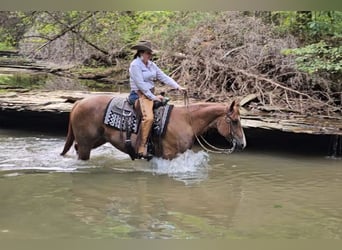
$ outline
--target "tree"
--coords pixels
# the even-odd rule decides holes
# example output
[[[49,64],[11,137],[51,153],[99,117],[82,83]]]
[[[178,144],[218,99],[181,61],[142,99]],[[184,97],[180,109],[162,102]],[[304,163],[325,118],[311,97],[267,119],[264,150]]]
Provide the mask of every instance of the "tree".
[[[18,47],[18,45],[21,40],[26,32],[32,24],[35,17],[35,11],[24,12],[18,11],[13,12],[7,11],[0,11],[0,43],[9,47]]]

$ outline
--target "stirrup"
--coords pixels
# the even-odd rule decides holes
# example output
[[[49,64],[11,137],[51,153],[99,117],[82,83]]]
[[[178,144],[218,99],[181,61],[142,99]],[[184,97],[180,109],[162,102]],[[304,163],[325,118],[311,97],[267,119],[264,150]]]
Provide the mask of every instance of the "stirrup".
[[[153,157],[153,155],[149,153],[148,153],[145,155],[141,153],[138,153],[137,158],[139,159],[143,158],[147,160],[148,161],[150,161]]]

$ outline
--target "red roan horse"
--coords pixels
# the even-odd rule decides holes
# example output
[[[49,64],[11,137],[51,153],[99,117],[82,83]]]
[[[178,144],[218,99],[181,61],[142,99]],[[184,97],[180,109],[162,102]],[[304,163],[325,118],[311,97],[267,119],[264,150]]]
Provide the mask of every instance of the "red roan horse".
[[[184,152],[192,147],[196,137],[201,135],[211,128],[217,129],[218,133],[228,140],[233,141],[237,149],[243,149],[246,145],[246,139],[240,121],[239,106],[234,100],[229,107],[225,104],[209,103],[192,104],[188,106],[174,107],[171,113],[169,123],[165,135],[156,151],[155,156],[167,159],[173,159],[180,153]],[[89,160],[91,150],[108,142],[123,152],[128,153],[125,146],[125,133],[107,126],[103,123],[106,108],[113,96],[107,95],[99,95],[89,97],[77,102],[71,110],[66,142],[63,151],[60,155],[65,155],[69,150],[75,141],[77,146],[78,158],[82,160]],[[135,147],[138,135],[132,134],[131,138],[133,147]]]

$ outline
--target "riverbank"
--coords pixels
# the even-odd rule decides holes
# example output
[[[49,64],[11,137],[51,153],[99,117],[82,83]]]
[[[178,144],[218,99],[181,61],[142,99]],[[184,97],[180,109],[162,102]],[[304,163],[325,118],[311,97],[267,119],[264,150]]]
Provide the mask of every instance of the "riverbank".
[[[69,114],[74,102],[90,95],[107,94],[112,94],[116,96],[127,96],[127,84],[121,81],[124,77],[119,77],[121,70],[115,72],[109,69],[65,68],[64,69],[40,64],[34,71],[12,59],[18,59],[17,55],[9,55],[0,62],[0,72],[6,81],[0,82],[0,127],[7,128],[30,129],[41,131],[61,131],[66,134]],[[304,114],[296,111],[272,106],[259,105],[255,102],[258,98],[254,93],[237,99],[241,101],[241,110],[242,124],[249,139],[249,147],[261,148],[267,137],[271,145],[283,145],[304,147],[310,150],[314,147],[327,152],[329,147],[333,147],[334,141],[341,144],[342,126],[342,119],[337,112],[329,116]],[[172,103],[176,105],[183,105],[183,99],[175,93],[168,92]],[[196,96],[194,91],[191,91],[190,103],[202,101],[219,101],[214,98],[204,99]],[[108,92],[99,91],[99,83]],[[71,90],[72,88],[93,90],[95,91],[77,90]],[[219,142],[219,137],[214,134],[212,137]],[[2,64],[5,59],[12,64]],[[47,72],[44,76],[37,77],[43,72]],[[164,90],[163,87],[158,86],[159,91]],[[88,80],[81,82],[80,78]],[[113,76],[117,81],[112,81]],[[12,80],[6,79],[12,76]],[[61,79],[52,79],[57,77]]]
[[[285,152],[290,152],[296,154],[313,154],[334,156],[339,157],[341,153],[339,148],[341,144],[342,126],[341,118],[321,117],[307,117],[295,115],[278,113],[277,115],[269,113],[252,110],[247,110],[241,107],[241,121],[245,131],[248,142],[248,150],[260,150]],[[71,91],[50,91],[34,90],[36,91],[18,92],[8,92],[0,93],[0,128],[27,130],[31,130],[51,133],[56,132],[61,135],[66,135],[69,115],[75,101],[79,100],[91,95],[110,94],[117,96],[127,97],[127,93],[111,92]],[[226,141],[215,132],[206,135],[208,139],[212,144],[225,145]],[[175,105],[183,105],[183,101],[171,96],[171,103]],[[198,101],[194,99],[190,99],[190,104]]]
[[[0,88],[2,112],[9,112],[20,111],[27,112],[68,113],[72,106],[70,100],[77,98],[79,99],[91,94],[101,94],[101,91],[108,91],[111,93],[118,91],[128,92],[127,70],[117,65],[110,67],[92,67],[65,65],[58,65],[45,62],[35,61],[22,57],[18,52],[0,51]],[[243,124],[244,128],[257,128],[295,133],[313,134],[322,135],[342,135],[342,119],[341,114],[338,108],[334,108],[332,112],[325,110],[320,110],[305,112],[304,106],[308,105],[310,99],[305,100],[299,99],[293,102],[302,102],[299,108],[283,106],[278,104],[268,104],[261,102],[259,94],[249,94],[233,98],[241,100]],[[214,95],[207,97],[201,95],[198,90],[188,86],[192,102],[204,101],[213,102],[223,102],[234,97]],[[24,83],[17,84],[22,80],[17,76],[12,80],[1,81],[1,72],[5,72],[4,77],[9,73],[13,74],[20,72],[21,76],[26,71],[27,78],[40,72],[47,73],[41,79],[37,78],[32,80],[24,79]],[[60,77],[60,80],[49,80],[49,76]],[[69,90],[72,89],[93,90],[93,92]],[[164,91],[163,87],[158,86],[158,91]],[[47,81],[50,81],[49,87],[45,86]],[[48,103],[50,99],[54,100],[52,104]],[[29,91],[33,89],[38,89],[35,91]],[[287,101],[289,96],[285,95]],[[179,100],[177,104],[182,104]],[[69,81],[73,83],[65,83]],[[327,104],[323,107],[328,107]]]

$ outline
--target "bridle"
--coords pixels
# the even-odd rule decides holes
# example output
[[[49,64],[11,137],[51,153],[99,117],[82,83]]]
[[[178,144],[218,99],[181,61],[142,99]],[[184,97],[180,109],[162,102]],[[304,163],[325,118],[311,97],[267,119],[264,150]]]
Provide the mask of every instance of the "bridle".
[[[193,127],[192,117],[191,117],[189,109],[189,98],[187,94],[187,90],[184,93],[184,105],[185,105],[188,112],[187,113],[189,117],[190,123],[191,128],[196,139],[199,144],[202,148],[204,150],[207,152],[219,154],[230,154],[234,151],[236,146],[236,142],[233,138],[232,143],[233,144],[231,148],[220,148],[215,146],[211,144],[201,135],[199,136],[194,132]],[[227,123],[229,123],[230,129],[230,135],[232,135],[232,122],[231,118],[227,115],[226,120]]]

